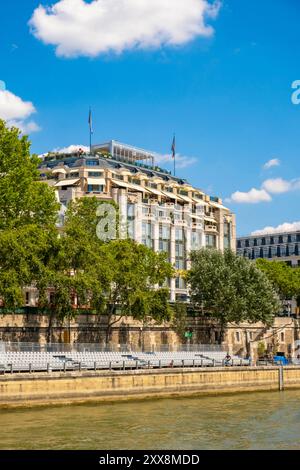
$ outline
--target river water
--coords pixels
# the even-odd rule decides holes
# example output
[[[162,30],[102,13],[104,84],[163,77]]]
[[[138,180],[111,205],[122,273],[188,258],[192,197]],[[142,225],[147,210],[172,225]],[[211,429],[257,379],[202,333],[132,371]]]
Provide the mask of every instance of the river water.
[[[103,403],[54,407],[7,410],[0,409],[0,449],[85,449],[89,450],[134,449],[186,450],[217,449],[300,449],[300,391],[287,391],[285,392],[253,393],[227,396],[161,399],[115,403]]]

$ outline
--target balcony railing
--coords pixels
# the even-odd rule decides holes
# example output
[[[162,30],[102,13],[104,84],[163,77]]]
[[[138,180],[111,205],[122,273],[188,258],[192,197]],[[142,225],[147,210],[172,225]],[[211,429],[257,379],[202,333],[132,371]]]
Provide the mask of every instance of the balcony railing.
[[[213,225],[205,225],[205,231],[218,232],[218,227]]]

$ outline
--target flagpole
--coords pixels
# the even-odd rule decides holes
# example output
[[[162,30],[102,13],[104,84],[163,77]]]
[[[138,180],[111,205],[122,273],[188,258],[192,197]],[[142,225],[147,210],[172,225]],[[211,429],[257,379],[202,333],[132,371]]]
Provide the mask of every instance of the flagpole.
[[[90,149],[90,156],[92,153],[92,132],[93,134],[92,125],[92,111],[90,106],[89,113],[89,133]]]
[[[174,155],[174,178],[176,175],[176,152]]]
[[[172,150],[173,154],[174,164],[174,178],[176,175],[176,136],[174,132],[173,139]]]

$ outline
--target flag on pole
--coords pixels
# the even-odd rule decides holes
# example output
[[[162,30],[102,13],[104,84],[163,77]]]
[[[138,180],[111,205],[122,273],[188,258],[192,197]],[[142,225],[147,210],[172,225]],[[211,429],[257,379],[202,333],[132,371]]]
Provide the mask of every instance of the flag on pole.
[[[89,119],[88,121],[90,129],[90,133],[93,134],[93,129],[92,116],[92,112],[90,107],[89,114]]]
[[[173,140],[172,145],[172,149],[171,147],[172,153],[172,158],[175,159],[176,153],[176,141],[175,134]]]

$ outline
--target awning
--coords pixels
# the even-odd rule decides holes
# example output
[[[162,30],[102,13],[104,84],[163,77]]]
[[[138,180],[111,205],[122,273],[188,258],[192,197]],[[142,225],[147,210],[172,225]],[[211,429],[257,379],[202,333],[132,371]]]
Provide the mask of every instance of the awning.
[[[164,196],[164,194],[160,191],[156,189],[149,187],[147,187],[147,189],[149,192],[154,194],[158,196]]]
[[[193,200],[196,204],[200,205],[205,206],[208,204],[206,203],[202,200],[201,199],[193,198]]]
[[[194,201],[192,199],[185,195],[179,194],[180,198],[181,198],[185,201],[189,203],[194,203]]]
[[[129,187],[128,183],[125,183],[124,181],[112,179],[111,182],[120,187],[128,189]]]
[[[133,190],[144,193],[149,193],[149,191],[145,188],[141,187],[141,186],[128,183],[124,182],[124,181],[112,179],[112,182],[118,186],[123,188],[127,188],[129,190]]]
[[[141,186],[133,184],[129,184],[128,182],[129,188],[129,189],[134,190],[139,192],[148,193],[150,192],[145,188]]]
[[[176,195],[175,195],[172,193],[164,191],[162,191],[163,194],[169,198],[177,201],[178,200],[182,200],[180,196]]]
[[[93,177],[95,178],[87,178],[87,181],[88,185],[95,185],[99,186],[100,185],[105,186],[106,184],[106,182],[104,178],[97,178]]]
[[[229,209],[222,205],[221,204],[210,201],[210,205],[217,208],[225,210],[229,210]]]
[[[65,179],[60,181],[55,184],[55,187],[61,187],[70,186],[74,186],[81,181],[79,180],[81,179]]]
[[[65,174],[67,173],[65,169],[63,168],[55,168],[52,172],[52,174],[56,174],[60,173]]]
[[[204,215],[204,220],[207,221],[211,222],[215,224],[219,223],[217,221],[217,220],[211,217]]]

